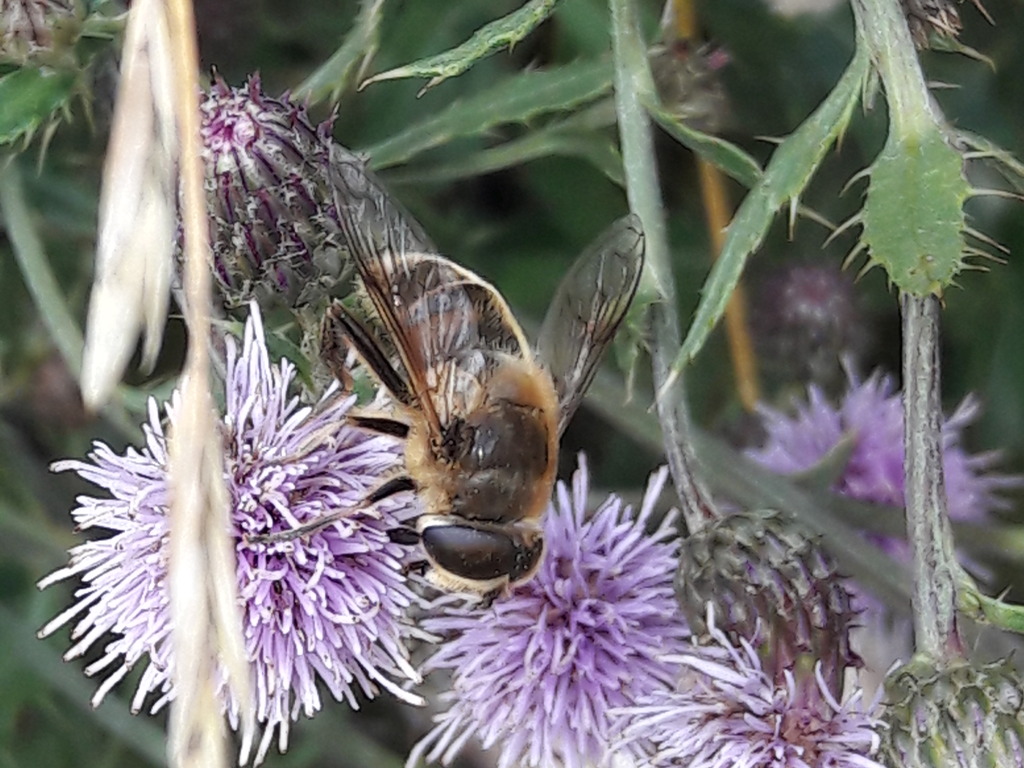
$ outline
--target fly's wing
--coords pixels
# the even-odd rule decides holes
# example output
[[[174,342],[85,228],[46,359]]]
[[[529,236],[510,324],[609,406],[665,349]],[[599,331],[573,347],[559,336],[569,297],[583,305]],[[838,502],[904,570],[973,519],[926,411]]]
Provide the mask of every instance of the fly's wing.
[[[453,405],[447,391],[454,367],[473,351],[500,351],[516,355],[529,354],[526,342],[501,296],[486,281],[437,254],[417,223],[401,210],[367,169],[363,161],[347,152],[337,151],[332,157],[332,178],[340,228],[350,254],[384,335],[381,346],[394,350],[415,399],[434,434],[441,437],[452,416]]]
[[[644,237],[639,217],[631,214],[617,221],[583,252],[560,283],[542,326],[537,345],[537,354],[552,376],[560,404],[559,435],[563,432],[594,376],[601,358],[625,315],[635,293],[643,267]]]
[[[331,174],[334,190],[334,201],[340,221],[347,238],[347,230],[356,229],[374,251],[387,249],[398,252],[436,253],[436,248],[421,226],[405,209],[392,199],[375,175],[368,169],[366,160],[335,144],[331,152]]]

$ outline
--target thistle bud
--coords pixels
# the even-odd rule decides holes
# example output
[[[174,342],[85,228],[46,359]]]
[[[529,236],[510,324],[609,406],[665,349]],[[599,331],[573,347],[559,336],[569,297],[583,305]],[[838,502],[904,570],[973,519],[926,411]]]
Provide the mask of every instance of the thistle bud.
[[[81,10],[76,0],[0,0],[0,61],[21,65],[31,62],[45,63],[63,51],[77,39],[81,16]]]
[[[821,663],[821,675],[835,697],[839,695],[843,672],[848,667],[859,667],[859,659],[850,647],[849,630],[854,613],[850,596],[830,557],[820,547],[814,538],[795,522],[772,510],[736,513],[708,524],[683,541],[675,584],[677,596],[693,632],[706,633],[705,613],[710,602],[714,607],[717,627],[732,638],[760,638],[773,657],[765,662],[766,671],[778,678],[784,671],[806,666],[804,662]]]
[[[727,96],[721,80],[721,71],[729,62],[729,54],[722,48],[704,46],[695,50],[687,41],[678,40],[670,44],[656,46],[649,51],[649,60],[657,92],[664,107],[673,115],[694,129],[713,134],[721,133],[729,121],[730,109]]]
[[[225,305],[236,308],[254,298],[264,306],[282,305],[295,309],[330,294],[347,273],[347,258],[338,226],[330,180],[331,119],[314,128],[304,108],[286,97],[277,100],[263,94],[258,77],[252,77],[244,88],[233,89],[218,78],[201,102],[205,186],[210,213],[214,274]]]
[[[901,5],[916,47],[922,49],[930,47],[930,41],[933,34],[939,38],[958,38],[962,25],[957,7],[952,0],[901,0]]]
[[[941,669],[919,657],[893,673],[886,684],[886,710],[883,718],[889,726],[881,747],[887,764],[904,768],[1021,768],[1024,764],[1024,703],[1022,699],[1022,680],[1007,659],[984,665],[961,661]]]

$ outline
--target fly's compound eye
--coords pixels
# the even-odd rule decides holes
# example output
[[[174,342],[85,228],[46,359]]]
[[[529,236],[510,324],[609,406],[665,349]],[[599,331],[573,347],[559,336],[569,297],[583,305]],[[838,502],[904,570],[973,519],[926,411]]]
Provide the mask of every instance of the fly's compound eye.
[[[463,579],[482,582],[506,576],[510,582],[516,582],[534,571],[543,552],[543,543],[538,537],[536,541],[528,543],[519,536],[507,532],[482,528],[467,524],[430,525],[421,531],[421,542],[428,557],[437,567]]]

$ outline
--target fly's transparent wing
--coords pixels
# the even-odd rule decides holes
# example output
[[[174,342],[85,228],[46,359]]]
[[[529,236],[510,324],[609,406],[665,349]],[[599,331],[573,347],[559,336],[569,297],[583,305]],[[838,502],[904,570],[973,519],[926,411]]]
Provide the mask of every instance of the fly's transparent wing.
[[[560,405],[559,434],[563,432],[594,376],[601,358],[625,315],[635,293],[642,271],[644,252],[644,236],[639,218],[632,214],[619,220],[590,245],[577,260],[559,285],[542,327],[537,345],[537,354],[552,376]]]
[[[334,189],[334,201],[346,239],[350,239],[348,230],[356,229],[367,247],[361,249],[361,256],[387,249],[399,253],[409,252],[436,253],[436,248],[419,223],[398,203],[389,194],[374,174],[368,169],[366,160],[335,144],[331,153],[331,173]]]
[[[452,414],[451,398],[443,383],[452,380],[452,370],[472,351],[498,351],[521,356],[529,346],[501,295],[483,279],[438,254],[417,223],[396,204],[359,158],[338,148],[332,157],[332,178],[340,228],[364,290],[372,305],[381,338],[375,340],[384,350],[393,350],[415,400],[435,435],[441,435]]]

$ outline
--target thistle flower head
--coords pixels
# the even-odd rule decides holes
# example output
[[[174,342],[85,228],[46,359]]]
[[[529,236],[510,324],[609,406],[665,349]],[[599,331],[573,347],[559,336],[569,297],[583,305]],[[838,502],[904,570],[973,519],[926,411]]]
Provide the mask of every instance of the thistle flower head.
[[[413,511],[396,501],[353,514],[300,540],[251,544],[245,536],[286,530],[358,503],[383,476],[400,466],[400,451],[393,439],[368,435],[346,425],[344,417],[353,400],[329,391],[314,407],[304,406],[288,392],[296,371],[288,361],[271,366],[256,306],[245,328],[242,350],[228,337],[223,439],[244,637],[256,700],[256,716],[264,731],[255,759],[262,760],[276,731],[285,749],[290,721],[321,709],[321,687],[357,708],[357,693],[372,698],[383,688],[408,701],[417,701],[397,681],[420,679],[408,660],[404,641],[412,631],[403,618],[412,596],[401,569],[402,549],[389,541],[387,530]],[[102,654],[85,672],[106,675],[93,700],[96,704],[138,662],[148,659],[131,707],[141,711],[149,694],[156,694],[150,710],[155,711],[176,695],[170,684],[172,664],[166,583],[169,527],[168,441],[157,404],[151,400],[144,447],[120,454],[98,441],[86,461],[57,461],[54,471],[71,471],[107,492],[101,496],[80,496],[71,514],[80,529],[101,528],[111,533],[72,548],[70,564],[47,577],[41,587],[72,577],[81,578],[74,605],[43,628],[44,635],[73,620],[72,645],[65,658],[77,658],[102,641]],[[222,703],[234,725],[238,724],[239,704],[223,686]],[[172,429],[177,405],[173,397],[165,409]],[[243,760],[251,746],[243,744]]]
[[[779,681],[763,668],[756,644],[743,639],[735,643],[715,627],[713,614],[709,611],[709,643],[668,658],[683,670],[674,688],[651,693],[619,713],[623,720],[623,747],[646,754],[641,764],[661,767],[719,768],[884,768],[872,758],[879,746],[879,720],[862,705],[858,692],[841,704],[830,691],[818,669],[796,672],[790,671]]]
[[[809,386],[807,402],[798,404],[792,416],[767,407],[760,410],[767,437],[761,448],[747,451],[747,455],[769,469],[785,475],[814,469],[844,438],[852,440],[852,451],[833,487],[836,492],[858,500],[896,506],[904,506],[903,439],[902,401],[891,378],[877,373],[861,382],[848,370],[849,389],[837,407],[833,406],[819,387]],[[1007,504],[998,491],[1021,484],[1019,478],[988,473],[998,457],[996,453],[968,454],[961,445],[963,429],[975,419],[980,411],[977,401],[970,397],[964,400],[942,426],[943,460],[949,514],[953,520],[980,520],[992,511],[1004,508]],[[874,537],[890,551],[903,551],[899,540]]]
[[[678,546],[672,541],[673,515],[668,516],[651,535],[645,530],[666,477],[664,470],[653,476],[637,515],[613,496],[587,516],[588,474],[582,462],[569,489],[561,483],[545,521],[546,557],[536,577],[488,609],[454,608],[424,623],[426,629],[446,638],[426,664],[426,671],[449,670],[452,689],[443,696],[448,709],[435,717],[435,728],[412,750],[409,766],[422,757],[447,764],[470,738],[477,738],[484,748],[498,747],[500,767],[564,765],[568,768],[601,764],[608,756],[612,736],[611,709],[634,703],[640,696],[667,685],[674,677],[674,666],[662,660],[663,653],[681,650],[689,632],[675,605],[671,584]]]
[[[21,65],[31,61],[42,61],[59,52],[60,46],[68,46],[76,38],[82,12],[80,5],[74,0],[0,0],[0,60]]]
[[[847,368],[849,389],[835,406],[818,386],[809,386],[807,402],[797,403],[793,415],[765,407],[760,410],[767,437],[761,448],[746,451],[748,456],[769,469],[786,475],[812,470],[829,457],[843,455],[846,459],[832,483],[833,491],[857,500],[900,507],[904,505],[904,445],[902,400],[891,378],[875,373],[862,382]],[[942,425],[943,466],[949,516],[954,520],[982,520],[991,512],[1007,506],[999,491],[1020,485],[1020,478],[990,472],[998,457],[997,453],[968,454],[961,445],[963,429],[975,419],[979,411],[978,402],[969,396]],[[909,623],[899,620],[891,622],[882,604],[855,584],[850,584],[865,629],[853,641],[868,670],[879,674],[911,653]],[[904,539],[872,532],[865,537],[895,558],[909,559],[909,547]],[[840,450],[835,450],[844,441],[849,443]]]
[[[231,308],[255,298],[265,303],[297,307],[327,295],[347,272],[347,256],[341,240],[330,180],[331,120],[314,127],[303,107],[292,102],[287,95],[275,100],[263,93],[258,77],[252,77],[244,87],[232,88],[218,78],[200,103],[207,200],[210,208],[215,275],[224,303]]]
[[[682,609],[695,633],[708,632],[704,618],[710,605],[714,608],[719,631],[734,639],[761,634],[764,669],[778,683],[796,666],[818,666],[820,680],[838,697],[846,669],[860,667],[860,660],[850,646],[850,629],[856,615],[852,596],[831,557],[823,550],[816,538],[790,518],[768,509],[738,513],[721,518],[692,533],[683,541],[675,585]]]
[[[883,753],[890,764],[912,768],[997,768],[1023,768],[1024,761],[1024,682],[1008,660],[984,664],[960,661],[938,668],[934,662],[918,658],[891,674],[886,683],[887,703],[885,717],[889,729],[883,742]]]
[[[937,39],[956,39],[963,27],[956,4],[950,0],[900,0],[903,12],[907,19],[908,26],[915,46],[920,49],[929,48],[933,37]],[[976,5],[980,5],[980,0],[976,0]]]

